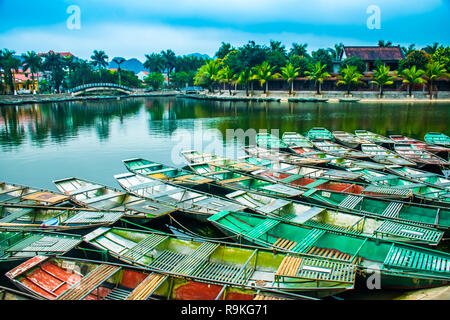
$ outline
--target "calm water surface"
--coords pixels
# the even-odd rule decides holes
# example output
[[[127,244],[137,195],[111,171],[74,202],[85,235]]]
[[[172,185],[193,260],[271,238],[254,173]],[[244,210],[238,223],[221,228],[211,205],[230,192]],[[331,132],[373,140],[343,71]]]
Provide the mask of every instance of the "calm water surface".
[[[36,104],[0,107],[0,180],[54,190],[53,180],[74,176],[117,187],[113,175],[126,171],[120,160],[137,157],[141,157],[179,167],[186,165],[178,154],[183,149],[205,150],[228,155],[243,155],[242,146],[252,141],[248,139],[227,138],[227,129],[279,130],[278,134],[288,131],[305,132],[315,126],[322,126],[332,130],[342,130],[352,132],[356,129],[367,129],[384,135],[401,134],[420,139],[429,131],[437,131],[449,134],[447,123],[450,115],[450,104],[399,104],[303,103],[209,102],[171,97],[167,98],[132,98],[117,100]]]

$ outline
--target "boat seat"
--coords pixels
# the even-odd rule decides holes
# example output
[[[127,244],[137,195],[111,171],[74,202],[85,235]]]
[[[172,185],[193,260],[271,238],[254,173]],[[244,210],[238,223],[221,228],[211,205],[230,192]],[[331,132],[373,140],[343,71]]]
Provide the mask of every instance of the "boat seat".
[[[217,171],[213,171],[202,174],[204,176],[206,176],[225,173],[231,172],[227,170],[219,170]]]
[[[268,219],[267,219],[255,226],[246,234],[245,235],[250,238],[255,239],[259,238],[262,235],[266,233],[280,223],[280,220]]]
[[[260,207],[258,207],[255,209],[266,213],[270,213],[282,208],[286,206],[291,204],[293,202],[281,199],[276,199],[275,201],[271,202],[270,203]]]
[[[273,245],[274,247],[279,248],[286,250],[290,250],[291,248],[297,244],[298,243],[287,239],[282,238],[278,238],[276,242]]]
[[[121,194],[118,194],[112,193],[110,194],[105,194],[101,196],[96,197],[85,200],[81,200],[86,204],[90,204],[106,200],[114,198],[121,196]]]
[[[225,180],[219,181],[219,183],[224,184],[232,183],[237,182],[243,181],[245,180],[249,180],[253,178],[249,177],[243,176],[244,177],[239,177]]]
[[[405,224],[391,221],[385,221],[375,230],[375,234],[384,234],[402,237],[420,241],[425,242],[432,245],[437,245],[443,237],[444,233],[445,232],[441,231],[415,226]]]
[[[174,168],[166,168],[162,169],[150,172],[151,173],[148,173],[149,176],[155,174],[167,172],[172,171],[176,171],[176,169]]]
[[[159,185],[163,185],[163,183],[159,181],[155,180],[156,181],[152,181],[135,185],[129,187],[128,189],[131,191],[133,191],[146,188],[155,186]]]
[[[349,195],[345,198],[344,198],[338,206],[339,207],[340,207],[352,210],[353,209],[363,200],[363,197],[357,196]]]
[[[412,191],[408,188],[398,188],[397,186],[393,187],[383,187],[371,185],[368,186],[362,190],[362,193],[376,193],[382,195],[389,195],[403,197],[409,197],[413,195]]]
[[[163,166],[161,164],[153,163],[152,164],[148,164],[139,166],[133,168],[129,168],[133,171],[134,171],[150,168],[159,166]]]
[[[111,300],[116,301],[121,300],[125,300],[128,295],[129,295],[131,291],[130,290],[126,290],[121,288],[116,287],[108,293],[103,299],[104,300]]]
[[[127,296],[125,300],[147,300],[153,293],[168,277],[168,276],[160,274],[155,273],[151,273]]]
[[[158,198],[168,196],[182,192],[184,192],[184,190],[180,188],[177,187],[169,190],[154,193],[152,196],[152,198]]]
[[[95,184],[93,185],[88,185],[83,187],[79,189],[75,189],[75,190],[69,192],[68,194],[72,196],[73,195],[77,195],[82,193],[86,193],[88,192],[97,190],[101,188],[104,188],[104,186]]]
[[[155,234],[150,234],[149,236],[139,242],[124,253],[123,252],[123,256],[136,261],[143,257],[145,255],[152,250],[161,243],[169,238],[170,237],[166,236]]]
[[[119,271],[121,267],[104,264],[102,264],[90,272],[77,283],[64,292],[55,299],[59,300],[81,300],[107,280]]]
[[[303,253],[310,249],[313,245],[322,235],[326,233],[326,231],[321,229],[318,229],[312,228],[305,237],[294,246],[291,250],[295,252]]]
[[[315,181],[311,183],[302,187],[307,188],[309,189],[314,188],[327,182],[329,181],[324,179],[323,179],[319,179]]]
[[[180,273],[182,274],[189,275],[193,273],[203,262],[207,260],[212,253],[220,246],[218,243],[207,242],[203,242],[194,252],[187,256],[175,266],[172,272]]]
[[[427,186],[426,184],[420,183],[416,183],[414,184],[410,184],[395,186],[395,188],[400,189],[406,189],[419,188]]]
[[[260,188],[260,189],[264,190],[289,196],[297,196],[303,193],[303,191],[298,189],[295,189],[285,185],[279,184],[271,184]]]
[[[321,214],[322,213],[327,210],[325,208],[317,207],[312,207],[306,211],[298,215],[297,215],[292,219],[290,219],[291,222],[300,223],[300,224],[304,223],[317,215]]]
[[[374,183],[386,180],[390,180],[399,179],[399,177],[395,175],[389,174],[388,175],[376,176],[365,177],[373,183]]]
[[[398,215],[404,204],[400,202],[390,202],[389,204],[381,214],[383,216],[387,217],[394,218],[398,217]]]
[[[280,180],[281,182],[286,183],[290,183],[301,178],[303,178],[303,175],[295,174],[293,174],[289,176]]]

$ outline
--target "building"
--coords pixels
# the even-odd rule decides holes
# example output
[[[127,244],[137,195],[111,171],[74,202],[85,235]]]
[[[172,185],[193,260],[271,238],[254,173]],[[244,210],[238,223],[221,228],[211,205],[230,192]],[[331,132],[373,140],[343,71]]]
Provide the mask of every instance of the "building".
[[[55,52],[52,50],[48,51],[50,52],[44,53],[38,53],[38,56],[46,55],[50,53],[60,55],[62,57],[71,56],[75,56],[72,53],[68,52]]]
[[[39,86],[38,83],[38,79],[42,77],[42,73],[35,73],[33,82],[33,75],[29,72],[24,72],[20,67],[17,72],[15,71],[13,72],[14,86],[14,91],[17,93],[32,93],[37,91]],[[5,93],[10,93],[10,87],[8,83],[3,83],[4,87]]]
[[[400,60],[404,60],[405,56],[399,46],[391,47],[367,46],[344,46],[342,55],[341,60],[342,61],[348,58],[355,57],[359,58],[365,62],[366,66],[366,71],[370,71],[375,69],[375,62],[379,61],[383,62],[386,66],[389,66],[391,70],[397,70],[399,65]]]

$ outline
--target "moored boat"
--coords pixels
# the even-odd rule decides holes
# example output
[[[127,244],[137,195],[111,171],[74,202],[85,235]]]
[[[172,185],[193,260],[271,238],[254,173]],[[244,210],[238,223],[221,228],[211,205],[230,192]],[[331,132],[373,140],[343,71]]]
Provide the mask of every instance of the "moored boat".
[[[167,206],[153,201],[135,196],[125,192],[119,191],[113,188],[86,180],[73,177],[54,181],[58,190],[67,195],[72,197],[73,200],[83,206],[104,210],[113,209],[125,211],[125,217],[142,222],[146,222],[152,219],[160,217],[176,210],[174,207]]]
[[[312,142],[316,148],[324,152],[338,157],[349,158],[363,159],[364,158],[372,158],[373,156],[351,148],[342,146],[333,142],[329,140],[322,140],[316,139],[318,140],[312,140]]]
[[[366,130],[355,130],[354,132],[356,136],[362,139],[367,140],[375,144],[381,145],[384,146],[388,146],[393,145],[394,141],[382,135]]]
[[[332,133],[335,140],[344,145],[350,148],[357,149],[363,143],[370,143],[370,141],[361,138],[355,135],[348,132],[342,131],[333,131]]]
[[[255,138],[256,140],[256,144],[260,147],[284,151],[288,151],[290,150],[287,144],[277,137],[271,134],[267,133],[257,133]]]
[[[325,128],[321,127],[314,127],[309,130],[306,135],[306,138],[311,141],[316,139],[327,140],[334,140],[334,138],[330,131]]]
[[[282,136],[282,140],[287,146],[292,147],[307,147],[312,148],[313,144],[301,134],[294,132],[284,132]]]
[[[102,227],[85,236],[84,241],[98,249],[107,250],[110,255],[128,263],[144,267],[149,270],[166,273],[176,276],[187,277],[195,281],[205,281],[211,284],[228,285],[236,287],[243,286],[255,286],[259,289],[263,289],[286,291],[318,297],[328,296],[352,289],[355,281],[354,265],[347,261],[337,261],[324,257],[311,257],[304,255],[290,254],[280,251],[219,241],[194,239],[189,237],[162,233],[119,228],[106,228]],[[303,263],[294,273],[285,273],[283,268],[293,259],[302,259]],[[322,265],[327,265],[341,271],[324,274],[310,271]]]
[[[125,213],[122,211],[111,211],[95,210],[83,208],[42,207],[38,206],[19,204],[12,205],[4,204],[0,204],[0,227],[8,229],[27,230],[60,231],[65,231],[94,228],[111,225],[118,221]]]
[[[59,257],[49,257],[39,256],[30,259],[6,273],[6,277],[20,289],[28,292],[39,299],[52,300],[183,300],[230,300],[241,299],[245,300],[266,299],[308,299],[308,297],[285,293],[275,290],[270,292],[249,287],[227,287],[194,281],[184,277],[177,277],[129,265],[114,263],[108,263],[91,260]]]
[[[422,182],[435,187],[440,188],[450,189],[450,179],[438,174],[422,170],[415,168],[399,166],[389,166],[388,169],[393,173],[403,177]]]
[[[36,298],[29,294],[19,291],[6,287],[0,286],[0,301],[23,300],[35,300]]]
[[[246,207],[232,201],[214,195],[199,191],[193,190],[183,186],[174,186],[163,182],[163,181],[132,173],[126,173],[113,176],[118,183],[128,192],[137,196],[144,198],[177,208],[177,211],[200,220],[204,220],[211,215],[220,211],[224,208],[237,208],[234,210],[244,211]]]
[[[290,224],[275,218],[270,218],[248,213],[223,211],[208,219],[226,232],[250,243],[287,252],[304,253],[314,256],[326,256],[357,264],[360,271],[365,274],[364,281],[376,270],[380,272],[382,288],[406,289],[444,286],[450,284],[450,254],[438,251],[392,241],[359,236],[350,237],[346,235],[308,227]]]
[[[442,154],[447,153],[447,157],[450,150],[450,148],[437,145],[428,144],[428,143],[408,137],[401,135],[390,135],[389,138],[393,140],[396,144],[407,144],[412,145],[414,149],[422,149],[429,152],[436,154]]]
[[[413,161],[418,164],[423,166],[427,165],[444,166],[449,166],[450,164],[449,162],[443,159],[432,153],[422,149],[415,148],[410,144],[395,144],[394,147],[395,152],[407,159]]]
[[[445,133],[434,132],[430,132],[426,134],[425,134],[424,138],[425,142],[430,143],[428,144],[442,145],[440,146],[450,147],[450,137],[444,134]]]
[[[14,203],[33,204],[46,206],[65,205],[70,204],[70,197],[62,194],[51,191],[39,189],[21,185],[3,182],[0,182],[0,203]]]
[[[414,166],[417,164],[414,162],[406,159],[395,152],[387,149],[379,145],[373,143],[371,144],[361,144],[361,148],[362,152],[367,153],[365,154],[371,155],[373,160],[380,163],[390,165]]]

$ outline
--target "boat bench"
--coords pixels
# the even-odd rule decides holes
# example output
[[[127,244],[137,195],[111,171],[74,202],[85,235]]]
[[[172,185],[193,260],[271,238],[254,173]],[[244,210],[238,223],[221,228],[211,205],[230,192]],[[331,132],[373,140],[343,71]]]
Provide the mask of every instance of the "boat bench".
[[[399,213],[403,206],[403,203],[401,202],[390,202],[389,204],[381,214],[383,216],[393,218],[397,217]]]
[[[415,226],[405,224],[391,221],[385,221],[373,232],[376,234],[384,234],[402,237],[420,241],[425,242],[432,245],[437,245],[443,237],[444,233],[445,232],[441,231]]]
[[[295,174],[293,174],[285,178],[280,180],[281,182],[286,183],[290,183],[301,178],[303,178],[303,175]]]
[[[104,188],[104,186],[95,184],[93,185],[88,185],[79,189],[74,190],[69,192],[68,194],[72,196],[75,195],[81,194],[82,193],[86,193],[88,192],[97,190],[101,188]]]
[[[158,198],[168,196],[182,192],[184,192],[184,190],[176,187],[176,188],[164,191],[154,193],[152,196],[152,198]]]
[[[366,178],[371,181],[370,182],[374,183],[386,180],[391,180],[398,179],[399,177],[395,175],[389,174],[388,175],[368,177]]]
[[[90,272],[77,283],[64,292],[55,299],[60,300],[81,300],[91,293],[94,290],[119,271],[121,267],[103,264],[102,264]]]
[[[217,243],[208,242],[204,242],[192,253],[186,257],[176,265],[172,271],[173,272],[189,275],[193,273],[202,263],[206,261],[209,257],[220,245]]]
[[[270,213],[282,208],[286,206],[291,204],[293,202],[281,199],[276,199],[275,201],[260,207],[258,207],[255,209],[266,213]]]
[[[219,170],[217,171],[213,171],[202,174],[204,176],[206,176],[225,173],[231,172],[227,170]]]
[[[323,179],[319,179],[307,185],[306,185],[302,187],[307,188],[309,189],[314,188],[327,182],[329,181],[327,180]]]
[[[149,164],[138,166],[130,169],[134,171],[135,170],[140,170],[154,167],[161,166],[162,166],[161,164],[154,163],[150,164]]]
[[[250,177],[245,176],[241,177],[235,178],[219,181],[219,183],[224,184],[232,183],[237,182],[243,181],[245,180],[249,180],[253,178]]]
[[[266,233],[280,223],[280,221],[278,220],[271,219],[267,219],[255,226],[247,233],[244,235],[250,238],[255,239],[259,238],[262,235]]]
[[[106,200],[113,198],[118,197],[121,195],[119,194],[106,194],[104,195],[88,199],[82,201],[86,204],[89,204],[98,202]]]
[[[127,300],[147,300],[153,293],[168,277],[164,275],[155,273],[151,273],[124,299]]]
[[[122,254],[123,256],[136,261],[143,257],[145,255],[152,250],[161,243],[168,239],[170,237],[156,234],[150,234],[149,236],[142,240]]]
[[[165,169],[155,170],[157,171],[152,171],[149,173],[147,174],[151,175],[161,173],[172,171],[173,171],[177,170],[173,168],[163,168]]]
[[[363,200],[363,197],[357,196],[349,195],[345,198],[344,198],[338,206],[339,207],[340,207],[352,210],[353,209]]]
[[[307,250],[311,248],[316,241],[324,234],[326,233],[326,231],[321,229],[318,229],[312,228],[305,237],[294,246],[291,250],[295,252],[302,253],[306,252]]]
[[[319,214],[327,210],[325,208],[317,207],[312,207],[306,211],[296,216],[292,219],[290,219],[291,222],[300,223],[300,224],[304,223]]]

